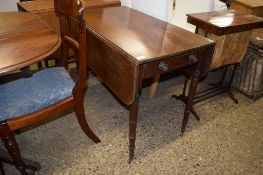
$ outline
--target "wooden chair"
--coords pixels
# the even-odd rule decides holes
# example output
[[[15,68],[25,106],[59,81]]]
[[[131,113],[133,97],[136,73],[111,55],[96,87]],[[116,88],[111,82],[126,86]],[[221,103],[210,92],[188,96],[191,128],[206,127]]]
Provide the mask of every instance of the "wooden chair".
[[[65,66],[68,55],[68,51],[70,47],[79,54],[78,62],[78,74],[76,82],[75,84],[65,68],[66,67],[56,67],[45,69],[36,73],[31,78],[24,78],[0,85],[0,135],[9,154],[13,158],[13,163],[20,172],[23,175],[27,174],[25,163],[21,157],[20,153],[14,134],[14,132],[20,129],[47,119],[53,116],[57,113],[73,108],[75,111],[79,124],[88,137],[96,143],[100,142],[99,138],[92,132],[87,123],[85,116],[83,103],[86,87],[87,71],[86,48],[86,34],[85,23],[82,17],[84,8],[82,8],[80,0],[55,0],[55,9],[56,13],[60,18],[62,45],[62,57],[60,61],[60,66]],[[72,18],[76,20],[79,28],[78,36],[79,42],[72,38],[68,31],[69,26],[67,21]],[[3,161],[1,160],[1,166]]]

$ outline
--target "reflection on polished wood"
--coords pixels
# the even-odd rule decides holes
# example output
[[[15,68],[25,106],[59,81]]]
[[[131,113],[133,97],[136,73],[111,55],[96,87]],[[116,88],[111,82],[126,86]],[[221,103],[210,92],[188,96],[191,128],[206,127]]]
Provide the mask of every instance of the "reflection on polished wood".
[[[60,41],[59,37],[46,23],[41,20],[39,16],[33,14],[12,12],[4,12],[0,14],[0,74],[20,69],[24,67],[35,63],[45,58],[57,50],[60,45]]]
[[[203,13],[195,13],[188,15],[190,14],[186,15],[188,16],[187,22],[188,22],[206,31],[207,32],[217,35],[217,36],[231,34],[231,33],[235,33],[261,28],[263,19],[262,18],[251,15],[249,15],[245,13],[233,10],[228,10],[230,11],[218,11]]]
[[[196,84],[199,78],[207,73],[210,63],[214,46],[212,41],[200,36],[196,35],[185,30],[142,13],[126,7],[117,7],[113,8],[108,8],[87,10],[84,17],[87,24],[87,36],[88,64],[91,69],[102,79],[104,84],[125,104],[129,106],[130,113],[129,128],[129,160],[131,161],[134,155],[136,133],[136,129],[139,101],[139,96],[143,80],[149,78],[156,77],[154,76],[175,70],[185,69],[189,67],[193,68],[192,86],[189,92],[191,96],[195,93]],[[189,111],[191,108],[192,101],[190,96],[185,109],[184,121],[188,119]]]
[[[46,10],[50,11],[54,11],[54,0],[36,0],[32,1],[18,2],[18,7],[24,10],[25,11],[32,12]],[[120,6],[121,4],[120,0],[82,0],[83,6],[84,6],[88,9],[90,8],[94,8],[107,7]]]
[[[52,27],[55,31],[60,32],[59,23],[59,18],[55,15],[54,8],[54,0],[36,0],[32,1],[18,2],[17,4],[19,11],[24,12],[31,12],[37,14]],[[83,4],[83,6],[86,6],[86,9],[97,8],[111,7],[115,6],[119,6],[121,5],[120,0],[82,0]],[[59,58],[60,54],[59,49],[57,52],[53,54],[50,58],[55,60]],[[48,65],[48,61],[46,59],[45,63],[47,67]],[[72,52],[70,55],[74,57]],[[77,29],[73,29],[74,32]],[[75,60],[74,58],[73,61]]]
[[[105,63],[111,63],[110,59],[114,59],[127,62],[124,66],[129,65],[144,65],[146,69],[143,73],[143,79],[150,78],[156,74],[166,72],[176,67],[182,67],[191,63],[186,55],[184,59],[177,59],[183,65],[172,65],[175,67],[168,66],[168,70],[159,69],[160,60],[186,54],[190,52],[195,52],[205,46],[209,46],[212,42],[202,37],[170,24],[149,16],[142,13],[125,7],[120,8],[115,8],[92,10],[86,11],[85,18],[89,30],[99,36],[100,36],[101,40],[112,46],[116,47],[115,50],[120,58],[105,58]],[[114,79],[114,75],[124,77],[129,85],[134,84],[132,76],[130,72],[131,70],[124,67],[119,67],[106,73],[107,69],[105,66],[105,69],[96,70],[101,72],[102,79]],[[119,82],[110,81],[109,85],[112,90],[117,92],[119,97],[128,105],[132,103],[135,94],[129,96],[130,92],[134,92],[135,87],[131,86],[126,86],[130,88],[122,91],[123,87],[119,86]],[[101,47],[98,43],[90,44],[94,41],[88,37],[88,41],[91,40],[88,44],[96,50],[95,45],[96,44]],[[102,56],[104,50],[103,50],[98,53],[97,57]],[[210,65],[206,65],[202,74],[206,74],[206,69]],[[152,65],[155,61],[159,62],[158,65]],[[94,52],[88,52],[93,57]],[[93,65],[92,58],[89,65]],[[134,67],[134,73],[138,72]],[[122,66],[120,65],[111,65],[109,66]],[[120,68],[124,72],[119,72]],[[145,28],[147,25],[147,31]],[[89,36],[92,38],[95,36]],[[97,66],[102,66],[101,64]]]
[[[188,14],[188,22],[196,26],[196,32],[208,38],[213,40],[217,43],[215,51],[210,69],[211,70],[218,68],[221,66],[230,64],[239,63],[245,54],[249,39],[252,30],[257,29],[263,27],[263,18],[247,14],[233,10],[227,11],[221,11],[200,13]]]

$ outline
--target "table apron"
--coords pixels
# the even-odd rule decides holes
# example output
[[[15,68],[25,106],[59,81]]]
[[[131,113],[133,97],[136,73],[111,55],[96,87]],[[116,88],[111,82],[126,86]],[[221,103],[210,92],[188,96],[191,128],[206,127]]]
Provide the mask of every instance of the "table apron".
[[[185,54],[175,56],[167,57],[169,58],[159,59],[157,60],[152,62],[146,63],[143,66],[142,79],[145,79],[153,77],[159,74],[162,74],[176,70],[186,68],[195,64],[198,64],[202,62],[202,60],[206,59],[206,57],[207,49],[203,49],[194,52],[190,52]]]
[[[192,65],[199,64],[200,71],[201,75],[206,74],[210,65],[211,61],[211,54],[214,48],[214,44],[207,45],[200,48],[191,49],[187,53],[183,53],[179,55],[173,56],[166,58],[160,58],[150,62],[144,63],[135,62],[134,59],[130,58],[130,55],[123,51],[119,48],[92,30],[87,28],[87,51],[88,66],[103,82],[124,104],[129,105],[133,104],[135,99],[138,94],[138,91],[141,87],[142,80],[153,77],[159,74],[161,74],[175,70],[182,69],[186,68]]]

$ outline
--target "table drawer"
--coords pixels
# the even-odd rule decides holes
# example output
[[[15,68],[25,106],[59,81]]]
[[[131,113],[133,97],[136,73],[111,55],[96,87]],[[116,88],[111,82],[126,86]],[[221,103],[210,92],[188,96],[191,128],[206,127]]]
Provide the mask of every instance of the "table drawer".
[[[164,73],[189,66],[197,63],[200,61],[201,55],[198,51],[197,53],[193,53],[177,56],[175,56],[160,60],[147,63],[143,65],[143,79],[150,78],[158,74],[160,74]]]

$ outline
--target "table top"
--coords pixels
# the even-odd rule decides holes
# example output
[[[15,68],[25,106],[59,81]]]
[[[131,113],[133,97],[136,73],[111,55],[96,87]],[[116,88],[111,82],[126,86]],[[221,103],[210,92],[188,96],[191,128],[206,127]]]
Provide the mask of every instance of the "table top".
[[[232,10],[229,10],[225,11],[219,11],[200,13],[187,14],[188,18],[187,21],[192,24],[198,27],[203,29],[208,32],[212,33],[219,36],[228,34],[241,32],[255,29],[263,27],[263,18],[243,13],[238,11]]]
[[[246,6],[250,8],[254,8],[263,7],[263,0],[232,0],[232,2],[235,2]]]
[[[17,70],[35,63],[45,58],[57,50],[60,45],[60,37],[43,21],[36,15],[29,13],[7,12],[2,12],[0,15],[0,74],[2,74],[11,71]]]
[[[131,59],[135,62],[140,64],[160,59],[161,58],[169,57],[185,53],[211,44],[213,41],[180,28],[168,23],[127,7],[114,7],[110,8],[92,9],[86,11],[84,16],[88,30],[92,31],[101,37],[101,39],[118,48],[127,55]]]
[[[22,8],[26,11],[29,12],[43,10],[52,10],[53,12],[54,6],[54,0],[36,0],[32,1],[18,2],[18,6]],[[122,5],[121,4],[120,0],[82,0],[83,6],[86,6],[87,8],[102,7],[118,6]]]

